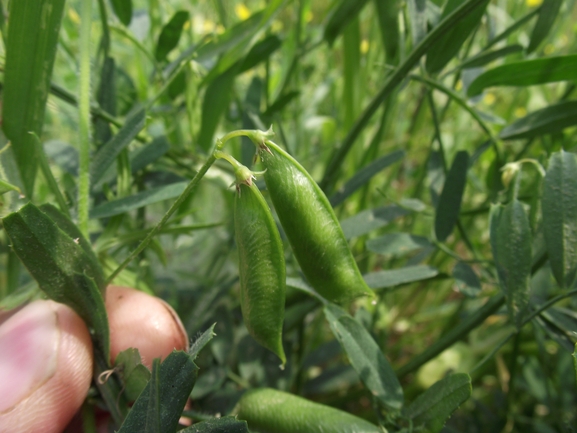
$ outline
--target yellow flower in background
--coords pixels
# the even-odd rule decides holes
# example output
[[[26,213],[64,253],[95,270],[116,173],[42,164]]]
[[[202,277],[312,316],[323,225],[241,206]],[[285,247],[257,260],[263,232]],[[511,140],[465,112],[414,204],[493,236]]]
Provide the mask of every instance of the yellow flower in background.
[[[304,15],[304,19],[305,23],[308,23],[312,21],[314,17],[314,16],[311,10],[306,10]]]
[[[544,54],[547,55],[551,55],[555,50],[555,48],[553,44],[547,44],[543,49]]]
[[[458,80],[455,86],[455,90],[459,91],[463,88],[463,84],[462,80]]]
[[[244,3],[238,3],[235,7],[235,12],[238,18],[242,20],[245,20],[251,16],[250,10],[247,7]]]
[[[491,105],[495,103],[496,99],[495,95],[493,93],[489,92],[485,94],[483,98],[483,102],[487,105]]]
[[[520,118],[526,116],[527,112],[527,111],[525,107],[517,107],[514,111],[514,115],[515,117]]]
[[[361,42],[360,47],[360,51],[362,54],[366,54],[368,52],[369,48],[369,43],[367,39],[363,39]]]
[[[526,5],[529,7],[534,7],[539,6],[542,4],[543,0],[526,0]]]
[[[69,8],[68,9],[68,16],[72,22],[73,22],[76,24],[80,24],[81,20],[80,17],[76,11],[71,7]]]

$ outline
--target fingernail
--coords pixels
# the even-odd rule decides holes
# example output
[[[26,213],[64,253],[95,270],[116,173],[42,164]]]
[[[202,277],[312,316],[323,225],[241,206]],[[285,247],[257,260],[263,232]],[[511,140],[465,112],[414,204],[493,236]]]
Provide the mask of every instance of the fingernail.
[[[60,338],[57,315],[48,301],[37,301],[28,305],[5,321],[0,327],[0,414],[8,411],[31,394],[55,374]]]

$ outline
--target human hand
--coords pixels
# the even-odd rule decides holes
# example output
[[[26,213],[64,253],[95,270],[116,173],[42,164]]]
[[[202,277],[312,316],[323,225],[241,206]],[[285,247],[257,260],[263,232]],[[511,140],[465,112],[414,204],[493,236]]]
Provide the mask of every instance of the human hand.
[[[81,318],[68,306],[51,301],[35,301],[19,309],[0,313],[0,433],[42,431],[48,433],[59,433],[63,431],[83,403],[91,383],[93,372],[93,351],[89,332]],[[150,368],[154,358],[167,356],[173,349],[184,350],[188,347],[188,337],[176,313],[163,301],[139,291],[124,287],[108,286],[105,302],[109,319],[111,347],[111,362],[122,351],[130,347],[139,349],[144,364]]]

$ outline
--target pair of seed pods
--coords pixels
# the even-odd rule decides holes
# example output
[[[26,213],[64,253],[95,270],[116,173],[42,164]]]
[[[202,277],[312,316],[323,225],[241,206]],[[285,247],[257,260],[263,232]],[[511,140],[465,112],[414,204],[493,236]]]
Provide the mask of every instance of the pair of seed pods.
[[[264,168],[264,180],[281,224],[303,273],[312,287],[329,302],[347,303],[360,296],[374,296],[362,277],[334,212],[326,196],[307,171],[292,157],[269,139],[272,131],[243,131],[255,144]],[[285,363],[286,359],[282,345],[282,331],[286,281],[284,255],[281,239],[270,210],[263,196],[253,182],[254,176],[250,170],[234,161],[237,184],[234,212],[236,237],[239,253],[239,268],[241,291],[241,309],[248,331],[259,343],[273,352]],[[219,152],[220,156],[232,162],[230,157]]]

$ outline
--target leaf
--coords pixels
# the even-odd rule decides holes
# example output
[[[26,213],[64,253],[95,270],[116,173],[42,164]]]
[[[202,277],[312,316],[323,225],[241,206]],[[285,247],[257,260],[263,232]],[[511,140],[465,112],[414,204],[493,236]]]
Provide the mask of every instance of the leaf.
[[[458,290],[465,295],[469,297],[475,297],[479,295],[481,291],[481,284],[477,275],[471,267],[467,263],[459,261],[455,266],[452,271],[452,275],[455,280]]]
[[[575,345],[575,349],[573,353],[574,362],[574,366],[576,375],[576,380],[577,378],[577,342]]]
[[[92,209],[90,213],[90,218],[104,218],[117,215],[161,201],[177,197],[183,192],[188,182],[179,182],[148,190],[126,197],[101,204]]]
[[[194,362],[197,357],[199,353],[204,347],[207,343],[211,341],[216,334],[214,332],[214,328],[216,324],[213,324],[210,328],[203,332],[191,345],[190,349],[188,350],[188,354]]]
[[[398,269],[378,271],[366,274],[363,277],[369,287],[376,290],[379,289],[394,287],[400,285],[433,278],[439,274],[438,269],[427,265],[416,265],[414,266],[408,266]]]
[[[125,26],[129,26],[132,18],[132,0],[110,0],[115,14],[118,18]]]
[[[128,401],[135,401],[146,387],[147,384],[151,377],[151,373],[149,369],[142,364],[142,360],[138,349],[130,348],[119,353],[114,362],[114,369],[120,377],[122,381],[124,392]]]
[[[373,252],[380,254],[394,256],[401,256],[409,253],[415,251],[432,246],[431,242],[426,238],[421,236],[412,235],[408,233],[390,233],[379,237],[368,240],[366,244],[367,249]]]
[[[499,49],[487,52],[483,51],[477,55],[469,58],[463,61],[459,67],[462,69],[470,68],[474,68],[482,66],[495,60],[523,50],[523,46],[516,44],[512,44]]]
[[[240,63],[240,67],[237,73],[239,74],[251,69],[260,63],[267,60],[272,54],[282,46],[282,40],[276,35],[269,35],[263,40],[255,44]]]
[[[552,28],[561,7],[563,0],[548,0],[543,2],[539,9],[539,13],[537,21],[532,31],[529,45],[526,50],[528,54],[534,51],[547,36]]]
[[[514,86],[523,87],[541,84],[563,81],[571,81],[575,79],[575,70],[577,70],[577,55],[569,55],[565,56],[561,56],[526,60],[510,63],[496,67],[487,71],[476,77],[467,89],[467,96],[472,97],[478,95],[486,88],[494,86]]]
[[[437,240],[443,242],[452,232],[454,227],[458,220],[462,198],[466,183],[469,157],[467,151],[459,151],[456,155],[450,169],[447,174],[444,184],[437,206],[435,216],[435,233]]]
[[[330,203],[334,207],[341,203],[358,189],[367,183],[374,176],[387,167],[400,160],[405,157],[405,152],[401,150],[398,150],[381,157],[361,169],[338,190],[330,199]]]
[[[102,289],[104,285],[104,277],[100,268],[95,265],[93,258],[88,255],[80,243],[81,236],[72,239],[56,222],[34,205],[29,203],[16,212],[8,215],[2,221],[6,232],[10,238],[13,249],[32,276],[50,299],[66,304],[77,312],[95,333],[95,341],[105,358],[109,360],[109,333],[107,316],[102,295],[98,285]]]
[[[507,299],[508,312],[510,321],[518,328],[520,328],[528,308],[529,298],[529,282],[531,273],[532,257],[531,247],[532,243],[532,236],[528,218],[522,205],[516,198],[505,206],[493,205],[490,212],[490,233],[491,245],[496,266],[500,285]]]
[[[552,272],[557,282],[561,288],[571,288],[577,275],[577,156],[572,153],[561,151],[553,154],[550,159],[544,183],[542,202],[543,224],[543,230]]]
[[[219,122],[225,111],[228,107],[235,78],[240,65],[237,65],[217,77],[210,83],[205,92],[202,104],[202,115],[201,128],[198,137],[198,143],[202,149],[207,150],[212,146],[214,135]]]
[[[9,183],[5,181],[0,179],[0,195],[2,195],[8,192],[13,191],[20,193],[20,189],[16,186]]]
[[[172,16],[170,20],[162,29],[157,42],[155,53],[155,59],[158,61],[163,61],[172,50],[177,47],[185,24],[189,19],[189,11],[179,10]]]
[[[160,365],[157,376],[153,373],[151,379],[133,406],[121,427],[118,433],[138,433],[152,431],[157,431],[163,433],[173,433],[176,429],[180,417],[195,382],[198,368],[189,355],[181,351],[173,351]],[[148,417],[158,404],[158,425],[154,416]],[[153,429],[149,422],[159,427]]]
[[[329,45],[333,44],[335,40],[348,24],[355,19],[363,8],[368,2],[368,0],[340,0],[338,4],[333,8],[329,15],[324,28],[323,38],[327,41]]]
[[[65,0],[20,0],[10,2],[9,17],[9,30],[6,43],[6,55],[4,72],[3,91],[2,127],[7,137],[11,142],[14,155],[26,195],[32,197],[37,169],[36,144],[37,137],[41,137],[46,103],[58,41],[58,37],[65,4]]]
[[[152,142],[129,152],[129,156],[131,173],[135,173],[155,161],[168,152],[170,146],[166,137],[167,136],[160,136],[155,138]],[[93,190],[100,190],[105,183],[112,184],[116,182],[117,170],[117,164],[116,162],[109,166],[99,181],[93,185]]]
[[[369,333],[362,325],[340,308],[333,304],[327,304],[324,309],[325,315],[333,333],[347,354],[350,361],[362,381],[371,392],[375,396],[387,407],[391,409],[401,409],[404,400],[402,388],[392,368],[379,347]]]
[[[160,406],[160,394],[159,371],[160,359],[158,358],[153,359],[151,376],[146,388],[145,388],[144,392],[148,391],[148,402],[146,410],[146,421],[144,427],[144,433],[161,433]]]
[[[470,377],[466,374],[462,373],[456,373],[446,377],[437,382],[428,389],[403,410],[403,415],[413,421],[413,426],[418,427],[423,425],[426,432],[436,433],[440,431],[452,413],[464,402],[471,396],[472,389]]]
[[[88,241],[82,234],[78,228],[70,219],[54,206],[50,204],[43,204],[38,208],[46,215],[66,234],[73,239],[75,243],[81,247],[84,252],[86,259],[90,261],[90,265],[86,265],[92,269],[91,273],[94,277],[95,281],[101,292],[104,292],[105,288],[106,288],[104,275],[97,257],[93,250],[91,245]]]
[[[237,420],[236,417],[230,416],[219,418],[217,418],[195,424],[180,431],[182,433],[249,433],[248,427],[246,421]]]
[[[91,165],[91,182],[96,185],[100,179],[104,174],[109,166],[114,163],[116,158],[131,142],[145,126],[145,115],[146,113],[144,108],[140,108],[127,118],[126,122],[114,137],[100,148],[93,158]]]
[[[392,64],[398,64],[399,41],[400,37],[399,19],[400,5],[398,0],[387,1],[375,0],[374,3],[376,9],[383,45],[385,49],[387,63]]]
[[[369,209],[362,211],[355,215],[341,222],[341,227],[347,239],[363,235],[371,231],[387,225],[394,220],[411,212],[396,205],[391,205],[373,209]]]
[[[500,131],[499,137],[504,140],[532,138],[538,136],[546,134],[556,134],[568,127],[577,125],[577,101],[564,101],[533,112],[522,118],[508,125]]]
[[[427,51],[426,64],[426,68],[429,73],[436,73],[443,69],[446,64],[456,55],[464,42],[477,26],[481,19],[489,2],[488,0],[481,3],[476,7],[469,14],[441,36]],[[448,0],[443,10],[441,20],[446,17],[464,2],[463,0]]]

